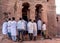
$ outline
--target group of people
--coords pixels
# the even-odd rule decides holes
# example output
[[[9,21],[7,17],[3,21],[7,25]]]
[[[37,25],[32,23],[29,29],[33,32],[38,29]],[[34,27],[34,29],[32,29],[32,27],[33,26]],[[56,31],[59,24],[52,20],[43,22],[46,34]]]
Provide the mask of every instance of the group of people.
[[[11,17],[13,18],[9,18],[9,19],[4,21],[2,28],[2,33],[4,36],[4,38],[7,34],[8,36],[8,38],[13,40],[14,41],[18,40],[18,41],[22,40],[20,41],[24,41],[25,35],[28,34],[29,38],[29,40],[34,40],[32,39],[36,40],[37,38],[37,34],[39,34],[43,36],[45,39],[46,35],[45,33],[46,31],[46,23],[44,21],[43,23],[41,19],[37,20],[37,23],[36,20],[33,20],[32,22],[31,18],[28,22],[23,19],[24,18],[19,18],[19,20],[17,21],[15,21],[15,17]]]

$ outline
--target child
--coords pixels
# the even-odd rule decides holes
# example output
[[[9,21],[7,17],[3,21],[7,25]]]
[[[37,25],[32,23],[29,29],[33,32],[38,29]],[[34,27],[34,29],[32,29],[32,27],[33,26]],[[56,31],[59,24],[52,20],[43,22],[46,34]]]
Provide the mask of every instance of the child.
[[[43,22],[42,29],[42,35],[44,38],[45,40],[46,36],[46,26],[45,22]]]

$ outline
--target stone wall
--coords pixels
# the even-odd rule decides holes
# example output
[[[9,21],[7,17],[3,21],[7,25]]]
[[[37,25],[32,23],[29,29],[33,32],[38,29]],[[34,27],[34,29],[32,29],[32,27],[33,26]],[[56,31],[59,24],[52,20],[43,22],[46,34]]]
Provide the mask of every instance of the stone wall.
[[[57,19],[58,17],[57,22],[57,35],[59,35],[60,37],[60,15],[57,15]]]
[[[50,0],[48,3],[48,10],[47,14],[48,20],[48,31],[51,36],[55,36],[57,32],[56,29],[57,31],[57,26],[56,15],[56,11],[55,0]]]
[[[1,17],[3,16],[2,13],[2,0],[0,0],[0,30],[1,28],[3,19],[2,21],[3,18]]]

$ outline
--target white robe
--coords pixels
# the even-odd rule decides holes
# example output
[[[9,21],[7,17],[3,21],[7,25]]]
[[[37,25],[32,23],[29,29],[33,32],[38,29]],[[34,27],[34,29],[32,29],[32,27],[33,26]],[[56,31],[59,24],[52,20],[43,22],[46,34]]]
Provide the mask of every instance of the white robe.
[[[42,26],[42,30],[45,31],[46,29],[46,24],[43,24]]]
[[[28,28],[28,33],[33,33],[33,23],[32,22],[28,22],[27,26]]]
[[[6,22],[4,22],[2,28],[2,34],[5,34],[6,35],[8,31],[7,32],[8,23]]]
[[[11,32],[11,21],[8,21],[8,32]]]
[[[11,21],[11,34],[12,36],[16,36],[17,34],[16,28],[17,24],[16,21]]]
[[[38,30],[41,30],[42,28],[42,21],[40,20],[38,20],[37,24]]]
[[[37,36],[37,24],[35,23],[33,23],[33,36]]]
[[[26,21],[24,20],[22,20],[22,29],[25,30],[26,30]]]

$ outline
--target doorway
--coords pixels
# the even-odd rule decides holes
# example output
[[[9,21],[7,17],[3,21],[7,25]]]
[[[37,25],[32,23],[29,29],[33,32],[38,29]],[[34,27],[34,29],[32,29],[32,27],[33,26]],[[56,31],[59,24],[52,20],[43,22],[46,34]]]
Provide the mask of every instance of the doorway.
[[[41,16],[43,9],[42,10],[43,6],[41,4],[38,4],[34,7],[36,7],[35,12],[35,16],[36,22],[40,17],[41,19]]]
[[[23,3],[22,7],[23,5],[22,12],[22,18],[26,21],[28,21],[28,15],[29,7],[29,3]]]

